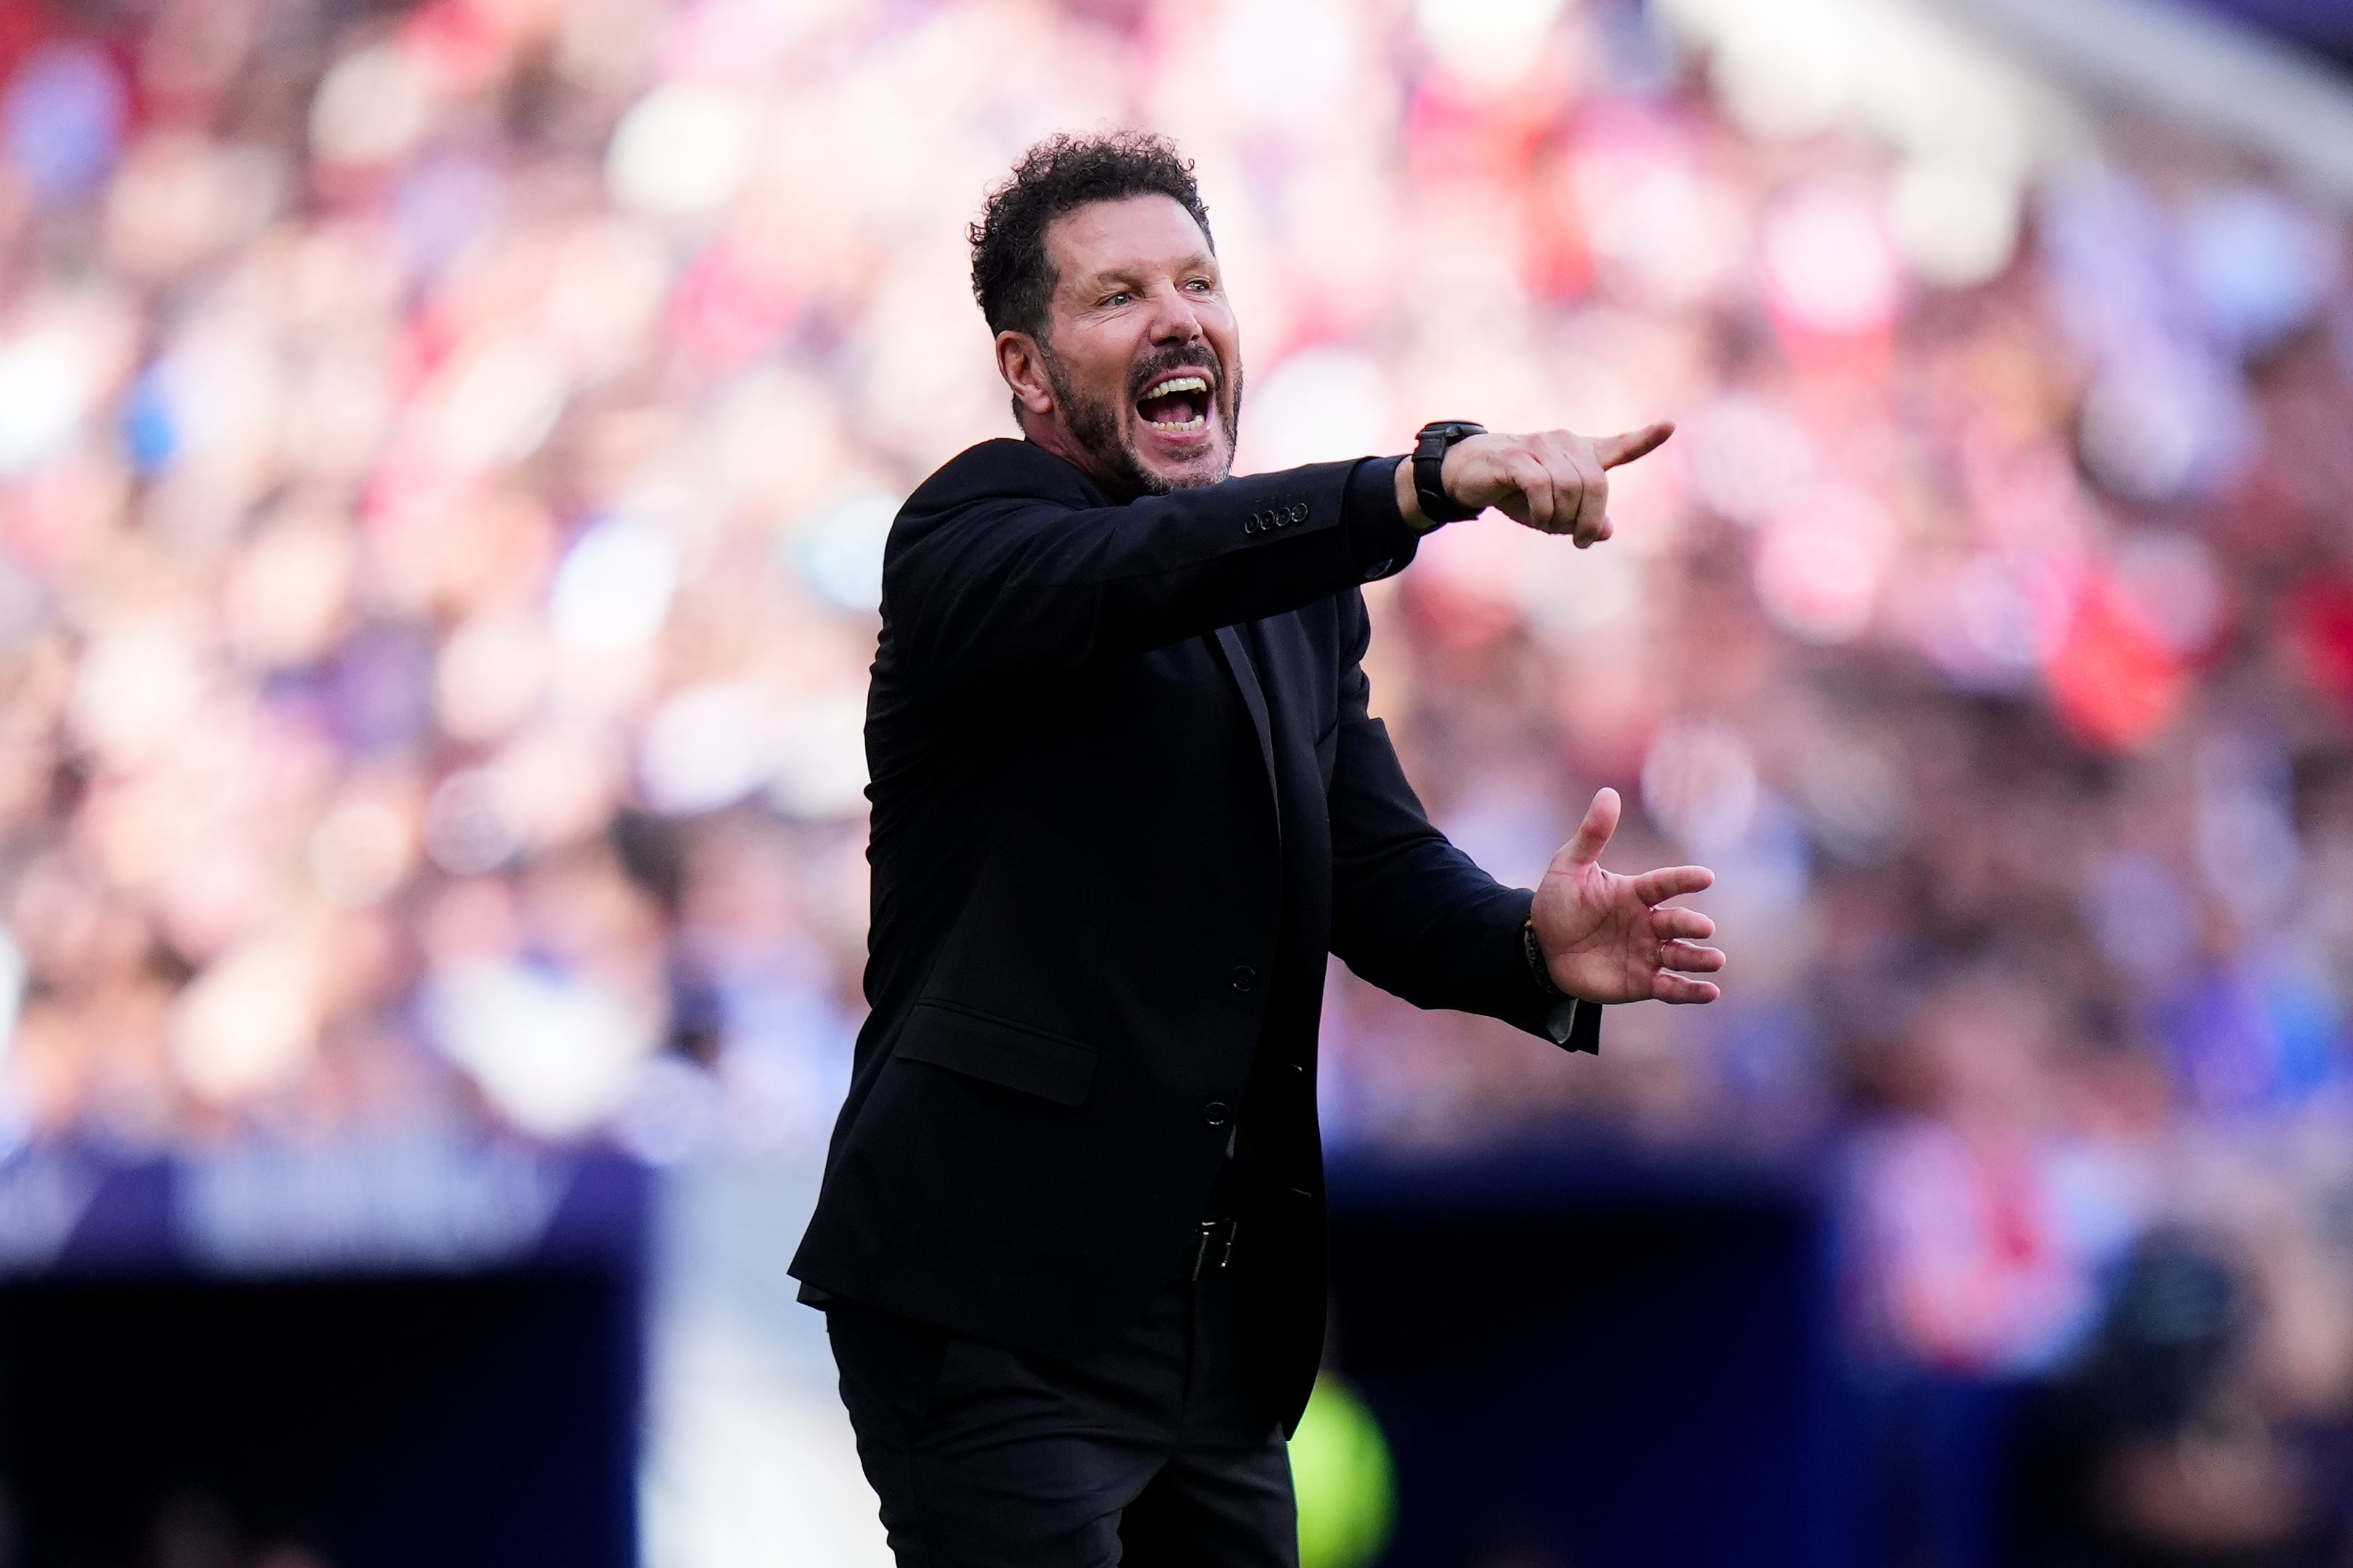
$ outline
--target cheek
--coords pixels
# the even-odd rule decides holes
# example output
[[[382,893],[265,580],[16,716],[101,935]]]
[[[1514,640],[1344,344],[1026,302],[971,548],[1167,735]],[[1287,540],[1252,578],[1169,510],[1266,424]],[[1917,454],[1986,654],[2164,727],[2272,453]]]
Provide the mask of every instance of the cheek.
[[[1229,379],[1239,380],[1241,369],[1240,343],[1239,328],[1229,313],[1221,313],[1219,319],[1204,321],[1205,332],[1220,360],[1228,369]]]
[[[1221,401],[1230,406],[1239,400],[1245,378],[1238,332],[1228,322],[1222,330],[1211,330],[1206,333],[1222,368]]]
[[[1134,333],[1122,323],[1098,321],[1066,331],[1060,346],[1063,374],[1075,393],[1088,400],[1124,405],[1136,346]]]

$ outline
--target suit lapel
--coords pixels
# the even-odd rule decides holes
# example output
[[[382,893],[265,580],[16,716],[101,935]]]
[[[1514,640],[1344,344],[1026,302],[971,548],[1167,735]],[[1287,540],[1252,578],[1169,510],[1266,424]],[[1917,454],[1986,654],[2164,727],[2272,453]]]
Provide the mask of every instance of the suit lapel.
[[[1268,706],[1249,647],[1240,628],[1229,626],[1217,629],[1213,639],[1233,679],[1254,727],[1267,776],[1279,843],[1282,832],[1279,783],[1275,766],[1271,720]]]

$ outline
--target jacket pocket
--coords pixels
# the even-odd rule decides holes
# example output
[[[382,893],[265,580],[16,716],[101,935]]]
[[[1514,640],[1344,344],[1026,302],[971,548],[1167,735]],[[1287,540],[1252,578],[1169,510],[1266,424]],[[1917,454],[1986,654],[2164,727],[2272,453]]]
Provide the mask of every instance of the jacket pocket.
[[[1065,1106],[1081,1106],[1088,1096],[1097,1059],[1096,1051],[1064,1037],[939,1003],[924,1003],[913,1008],[893,1053],[898,1059],[925,1063]]]

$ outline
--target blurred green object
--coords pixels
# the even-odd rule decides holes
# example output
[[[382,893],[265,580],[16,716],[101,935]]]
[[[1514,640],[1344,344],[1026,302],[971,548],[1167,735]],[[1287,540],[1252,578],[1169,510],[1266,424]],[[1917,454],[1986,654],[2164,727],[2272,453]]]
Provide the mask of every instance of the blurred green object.
[[[1395,1469],[1387,1443],[1373,1413],[1340,1378],[1328,1372],[1320,1375],[1289,1451],[1297,1500],[1302,1568],[1361,1568],[1377,1559],[1388,1541],[1396,1516]]]

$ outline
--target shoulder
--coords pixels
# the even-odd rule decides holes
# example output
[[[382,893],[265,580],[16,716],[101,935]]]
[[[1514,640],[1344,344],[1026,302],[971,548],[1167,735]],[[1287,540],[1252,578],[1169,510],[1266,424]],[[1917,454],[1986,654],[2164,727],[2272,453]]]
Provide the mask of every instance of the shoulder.
[[[1108,500],[1081,469],[1029,441],[998,437],[965,449],[923,480],[908,498],[902,515],[909,519],[935,517],[977,502],[1008,500],[1039,500],[1080,508],[1106,505]]]

